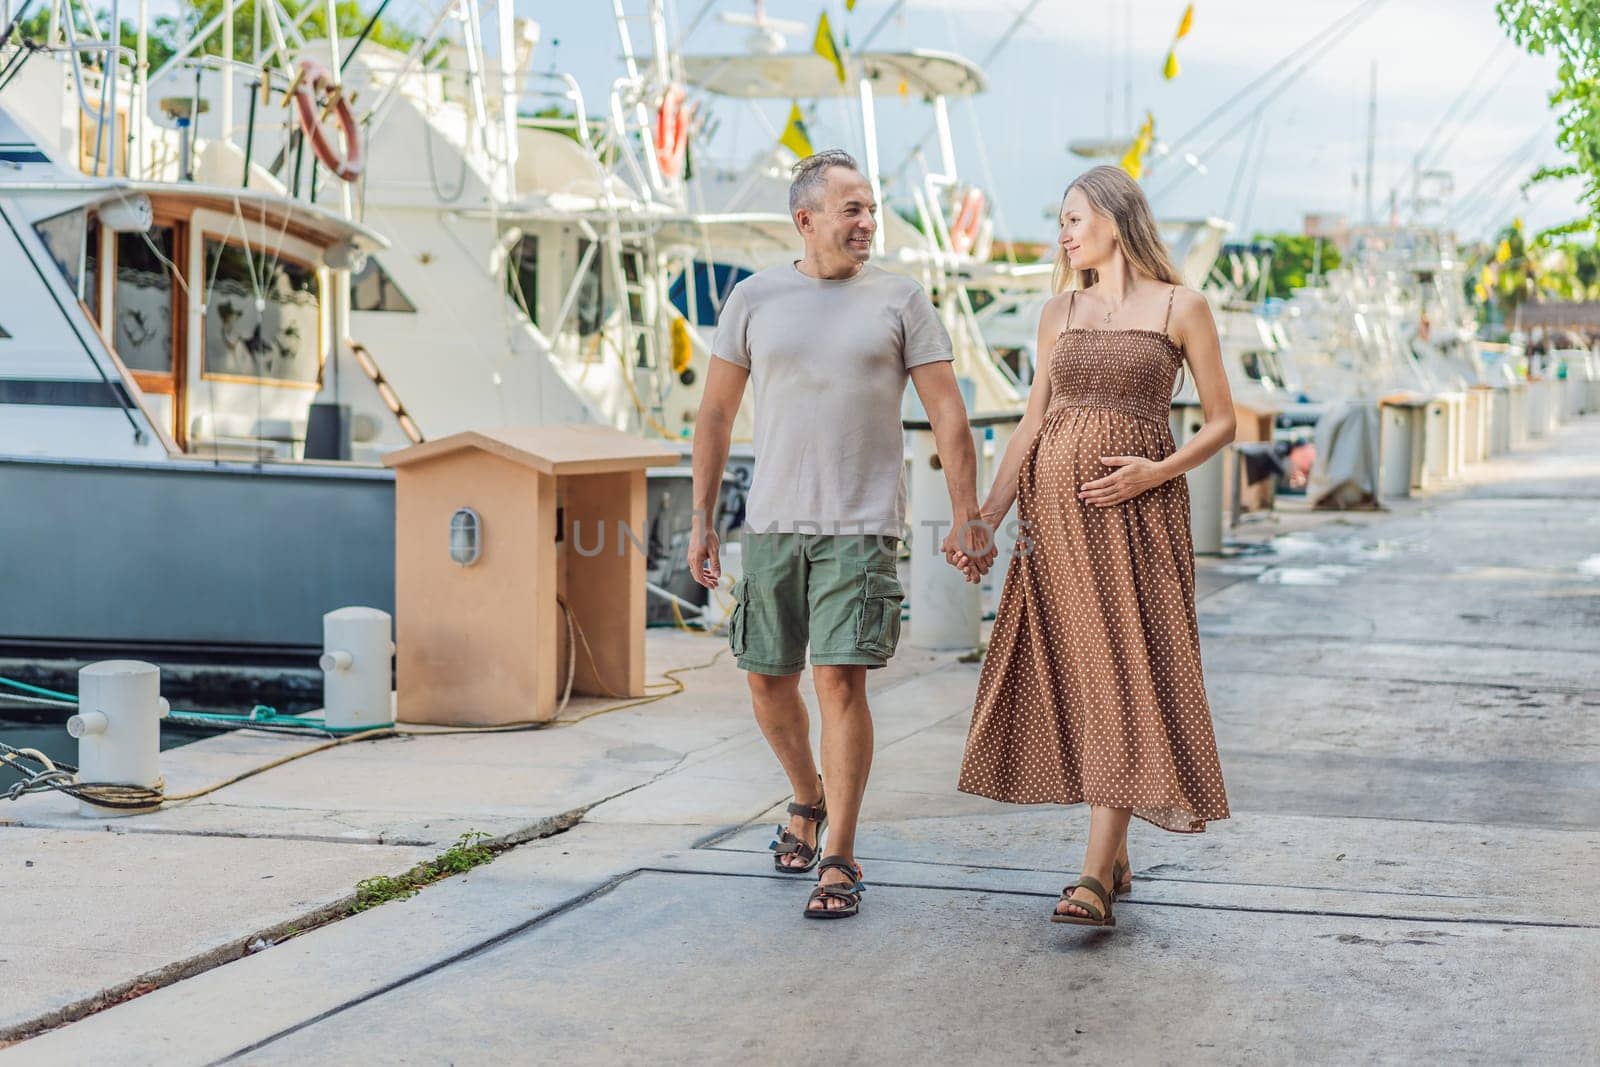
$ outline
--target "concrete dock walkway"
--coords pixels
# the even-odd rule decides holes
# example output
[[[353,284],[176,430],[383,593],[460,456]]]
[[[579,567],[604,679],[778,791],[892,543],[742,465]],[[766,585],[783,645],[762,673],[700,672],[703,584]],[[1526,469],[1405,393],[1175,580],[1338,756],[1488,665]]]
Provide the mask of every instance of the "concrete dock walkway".
[[[956,793],[953,786],[980,666],[908,650],[871,679],[879,745],[859,846],[869,888],[859,919],[819,924],[800,918],[810,881],[774,874],[766,847],[786,789],[749,715],[743,680],[714,638],[652,632],[650,674],[685,666],[686,692],[554,730],[365,741],[318,753],[152,817],[85,821],[63,800],[36,797],[0,808],[0,1046],[0,1067],[26,1064],[872,1062],[1489,1062],[1593,1063],[1600,1059],[1600,906],[1593,892],[1600,856],[1600,419],[1588,419],[1521,453],[1470,469],[1463,485],[1382,513],[1288,514],[1250,524],[1261,549],[1200,563],[1201,623],[1208,684],[1234,817],[1195,837],[1135,825],[1130,844],[1137,885],[1112,932],[1049,925],[1044,919],[1081,856],[1086,809],[1014,808]],[[395,902],[298,933],[345,909],[357,879],[403,870],[471,830],[516,844],[490,863]],[[235,734],[165,754],[171,789],[214,781],[306,742]]]

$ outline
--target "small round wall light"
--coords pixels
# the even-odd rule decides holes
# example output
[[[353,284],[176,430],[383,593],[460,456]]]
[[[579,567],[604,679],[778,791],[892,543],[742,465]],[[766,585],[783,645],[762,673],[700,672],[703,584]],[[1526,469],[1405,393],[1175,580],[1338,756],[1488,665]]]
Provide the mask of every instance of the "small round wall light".
[[[481,554],[482,524],[480,517],[474,509],[465,507],[457,510],[451,515],[449,531],[449,553],[453,562],[464,567],[474,564]]]

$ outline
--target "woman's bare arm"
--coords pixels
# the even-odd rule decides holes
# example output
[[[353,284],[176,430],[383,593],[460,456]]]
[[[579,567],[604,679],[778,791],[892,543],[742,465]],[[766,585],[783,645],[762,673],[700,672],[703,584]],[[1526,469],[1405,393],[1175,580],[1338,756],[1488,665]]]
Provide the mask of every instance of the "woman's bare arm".
[[[1070,294],[1061,293],[1047,301],[1041,311],[1034,361],[1034,377],[1025,413],[1011,437],[980,513],[991,528],[999,529],[1016,500],[1018,475],[1044,420],[1050,401],[1050,363],[1057,339],[1066,325]]]
[[[1116,506],[1199,466],[1234,439],[1236,419],[1215,324],[1205,298],[1194,290],[1179,289],[1174,302],[1172,324],[1174,336],[1182,348],[1204,412],[1204,426],[1191,440],[1159,463],[1146,457],[1108,456],[1101,459],[1114,473],[1088,482],[1079,488],[1078,499],[1095,507]]]

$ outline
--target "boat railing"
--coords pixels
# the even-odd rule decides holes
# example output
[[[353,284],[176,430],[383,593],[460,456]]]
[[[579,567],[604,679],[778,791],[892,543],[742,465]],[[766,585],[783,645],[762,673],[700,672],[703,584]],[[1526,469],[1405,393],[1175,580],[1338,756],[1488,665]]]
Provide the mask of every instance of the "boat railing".
[[[567,72],[532,72],[525,78],[533,87],[524,90],[523,97],[541,100],[564,100],[571,103],[574,112],[570,118],[559,116],[532,116],[520,114],[521,97],[518,103],[518,127],[537,128],[571,133],[586,150],[595,151],[594,133],[596,124],[590,122],[582,89],[576,79]],[[536,88],[542,83],[554,83],[561,88]]]
[[[645,107],[646,86],[641,76],[622,76],[613,81],[610,94],[611,135],[619,157],[632,179],[632,185],[642,200],[649,202],[668,192],[667,183],[653,152],[646,148],[651,142],[647,111]],[[627,113],[631,108],[635,115],[635,128],[630,129]],[[636,154],[633,147],[637,136],[642,150]]]

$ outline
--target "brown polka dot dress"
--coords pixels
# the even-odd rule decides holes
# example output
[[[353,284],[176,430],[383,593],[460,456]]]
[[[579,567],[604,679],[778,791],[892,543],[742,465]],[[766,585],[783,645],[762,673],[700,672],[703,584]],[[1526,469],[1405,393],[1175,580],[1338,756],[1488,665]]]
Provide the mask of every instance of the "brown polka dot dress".
[[[1076,499],[1080,485],[1110,473],[1101,456],[1142,456],[1159,462],[1176,449],[1168,424],[1170,398],[1183,355],[1162,324],[1162,330],[1100,330],[1071,328],[1072,305],[1050,359],[1051,405],[1018,478],[1018,509],[1023,531],[1007,573],[982,673],[958,789],[1012,803],[1080,803],[1132,809],[1134,815],[1173,832],[1198,832],[1229,814],[1203,679],[1198,639],[1187,483],[1182,476],[1113,507],[1097,508]]]

